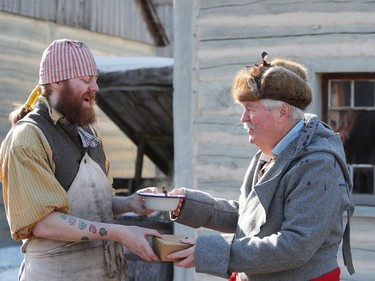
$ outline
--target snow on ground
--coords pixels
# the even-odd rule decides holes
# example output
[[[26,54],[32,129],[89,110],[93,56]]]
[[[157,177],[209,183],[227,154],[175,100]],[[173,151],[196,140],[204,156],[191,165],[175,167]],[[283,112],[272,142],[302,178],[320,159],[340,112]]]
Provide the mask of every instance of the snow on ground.
[[[20,246],[12,246],[8,247],[4,247],[0,248],[0,280],[3,281],[18,281],[18,274],[19,266],[22,262],[23,256],[20,250]]]

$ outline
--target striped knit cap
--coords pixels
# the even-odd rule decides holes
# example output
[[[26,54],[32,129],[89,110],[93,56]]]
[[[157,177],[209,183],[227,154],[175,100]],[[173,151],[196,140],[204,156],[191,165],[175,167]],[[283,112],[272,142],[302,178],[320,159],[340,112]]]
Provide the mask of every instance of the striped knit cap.
[[[43,84],[52,83],[74,78],[86,76],[97,76],[98,74],[96,64],[93,56],[90,50],[84,42],[65,39],[53,41],[50,45],[44,52],[40,63],[39,80],[39,84]]]

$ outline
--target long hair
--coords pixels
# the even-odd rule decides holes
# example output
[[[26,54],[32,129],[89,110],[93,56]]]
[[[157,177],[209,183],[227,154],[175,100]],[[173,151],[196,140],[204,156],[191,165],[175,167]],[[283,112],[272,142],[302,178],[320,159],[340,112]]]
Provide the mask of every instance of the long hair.
[[[38,85],[31,93],[27,101],[24,105],[16,105],[16,107],[9,115],[9,120],[12,126],[16,124],[19,120],[23,119],[27,114],[33,110],[33,107],[36,101],[40,95],[47,96],[45,97],[49,96],[49,89],[48,84],[44,85]]]

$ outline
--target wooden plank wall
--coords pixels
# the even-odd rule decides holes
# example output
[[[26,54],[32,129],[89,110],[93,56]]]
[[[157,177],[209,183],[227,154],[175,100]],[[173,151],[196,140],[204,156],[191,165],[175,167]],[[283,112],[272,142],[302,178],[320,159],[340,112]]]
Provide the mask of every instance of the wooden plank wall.
[[[136,0],[109,0],[105,1],[99,0],[79,0],[75,1],[67,0],[11,0],[0,0],[0,10],[2,11],[48,21],[67,26],[89,30],[95,32],[149,44],[154,44],[153,40],[142,17],[141,12]],[[172,0],[153,0],[154,6],[168,36],[172,37],[173,31],[173,4]],[[168,57],[172,56],[173,52],[172,45],[163,48],[159,48],[160,54]],[[173,38],[170,38],[171,43]]]
[[[73,1],[67,0],[31,0],[27,1],[17,0],[10,1],[2,0],[0,2],[3,11],[49,21],[59,24],[93,31],[106,34],[113,35],[124,38],[128,38],[151,44],[152,40],[147,31],[145,25],[141,26],[138,24],[140,16],[135,5],[135,1],[131,0],[111,0],[107,1],[93,0],[88,1],[84,0]]]

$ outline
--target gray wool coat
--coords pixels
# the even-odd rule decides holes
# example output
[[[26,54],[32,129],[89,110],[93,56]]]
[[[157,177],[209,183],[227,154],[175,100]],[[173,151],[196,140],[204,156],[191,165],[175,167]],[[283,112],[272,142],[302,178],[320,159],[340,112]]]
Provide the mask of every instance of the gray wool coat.
[[[244,280],[259,281],[304,281],[316,278],[338,267],[337,256],[339,245],[344,235],[345,257],[350,274],[354,272],[351,262],[350,247],[344,233],[343,215],[347,210],[349,219],[355,207],[350,200],[350,191],[352,183],[346,162],[343,147],[339,136],[313,115],[306,114],[304,120],[305,124],[299,135],[279,156],[260,181],[256,183],[256,176],[259,169],[258,159],[261,153],[260,151],[254,156],[245,175],[238,201],[231,201],[213,197],[209,194],[196,190],[186,189],[186,196],[179,217],[174,221],[194,228],[205,227],[223,232],[216,234],[199,236],[196,241],[195,258],[195,270],[199,272],[226,278],[234,271]]]

